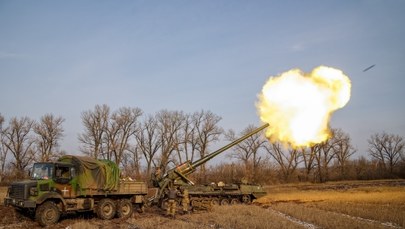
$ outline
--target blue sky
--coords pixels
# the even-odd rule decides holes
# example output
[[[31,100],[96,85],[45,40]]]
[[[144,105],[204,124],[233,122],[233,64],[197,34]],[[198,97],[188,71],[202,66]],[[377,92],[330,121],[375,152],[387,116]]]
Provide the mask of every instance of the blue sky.
[[[69,152],[78,151],[77,135],[83,130],[80,117],[81,112],[91,109],[97,104],[108,104],[113,110],[123,106],[140,107],[147,115],[163,109],[187,111],[210,110],[223,118],[220,124],[223,128],[239,131],[251,124],[259,125],[255,104],[257,96],[268,77],[276,75],[293,68],[299,68],[307,72],[320,65],[342,69],[352,79],[352,97],[347,106],[335,113],[332,119],[332,126],[349,133],[360,154],[367,150],[367,140],[371,134],[384,131],[405,136],[405,75],[403,70],[405,61],[405,0],[331,1],[121,1],[0,1],[0,113],[6,118],[26,116],[36,119],[47,113],[63,116],[66,120],[64,124],[65,132],[62,148]],[[361,71],[373,64],[377,66],[365,72]]]

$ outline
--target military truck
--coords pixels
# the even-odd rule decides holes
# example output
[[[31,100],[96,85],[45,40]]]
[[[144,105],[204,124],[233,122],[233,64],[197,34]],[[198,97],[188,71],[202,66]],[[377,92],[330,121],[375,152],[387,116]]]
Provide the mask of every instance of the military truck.
[[[4,202],[6,206],[13,206],[19,210],[26,211],[34,213],[36,219],[40,225],[44,226],[53,224],[57,222],[62,214],[77,212],[92,211],[96,213],[99,218],[107,220],[116,217],[125,218],[131,216],[135,208],[142,209],[145,203],[145,196],[148,191],[146,183],[137,181],[123,180],[119,179],[119,167],[114,163],[107,160],[97,160],[89,157],[81,156],[68,155],[62,157],[55,162],[34,163],[29,180],[15,182],[11,184]]]
[[[249,184],[246,182],[236,184],[210,185],[196,185],[188,177],[188,175],[192,174],[197,168],[223,152],[238,144],[252,136],[260,132],[269,126],[269,123],[262,126],[226,145],[210,154],[194,162],[187,161],[170,170],[165,174],[161,176],[160,172],[152,178],[155,188],[156,186],[155,195],[149,199],[149,203],[159,206],[164,209],[168,200],[168,187],[172,185],[176,186],[180,190],[185,188],[189,190],[190,204],[191,209],[195,205],[201,205],[201,203],[220,204],[224,205],[228,204],[245,203],[249,203],[255,199],[266,195],[266,193],[260,185],[254,184]],[[180,194],[177,201],[180,203],[181,199],[181,195]]]

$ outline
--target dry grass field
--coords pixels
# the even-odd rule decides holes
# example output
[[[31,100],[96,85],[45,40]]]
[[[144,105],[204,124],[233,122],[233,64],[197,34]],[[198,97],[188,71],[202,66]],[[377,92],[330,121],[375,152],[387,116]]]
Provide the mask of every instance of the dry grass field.
[[[393,181],[339,182],[317,185],[306,184],[294,185],[284,185],[269,187],[269,195],[257,201],[263,206],[266,206],[273,211],[279,212],[285,215],[320,228],[405,228],[405,182],[401,180]]]
[[[152,208],[148,209],[143,214],[135,213],[132,218],[125,220],[116,219],[109,221],[100,220],[90,214],[84,215],[72,215],[64,216],[58,224],[52,228],[86,229],[103,228],[138,228],[142,229],[157,228],[199,228],[203,229],[236,228],[405,228],[405,180],[392,180],[391,181],[343,182],[336,182],[324,184],[299,184],[277,185],[267,187],[268,195],[260,199],[251,205],[219,206],[208,212],[197,212],[187,215],[177,215],[175,219],[164,217],[160,210]],[[27,217],[16,214],[12,208],[0,205],[0,229],[7,228],[39,228],[38,224]],[[0,199],[5,197],[6,188],[0,186]]]

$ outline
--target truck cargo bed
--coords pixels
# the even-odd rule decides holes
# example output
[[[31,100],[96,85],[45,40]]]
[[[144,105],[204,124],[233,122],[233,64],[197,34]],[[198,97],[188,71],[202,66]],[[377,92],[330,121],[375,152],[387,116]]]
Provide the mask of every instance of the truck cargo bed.
[[[147,185],[143,182],[137,181],[120,181],[118,187],[117,193],[120,194],[142,194],[146,195],[148,193],[148,189]]]

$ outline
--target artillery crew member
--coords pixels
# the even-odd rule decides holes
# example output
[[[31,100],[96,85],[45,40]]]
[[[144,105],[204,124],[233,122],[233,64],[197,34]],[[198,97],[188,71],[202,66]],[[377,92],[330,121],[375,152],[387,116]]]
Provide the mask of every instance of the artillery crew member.
[[[168,196],[167,217],[168,216],[175,217],[176,209],[177,205],[176,207],[177,190],[172,184],[169,189]]]
[[[157,167],[154,173],[156,179],[159,180],[161,179],[161,171],[160,167]]]
[[[157,167],[152,175],[151,179],[153,184],[155,187],[159,187],[159,183],[162,177],[162,173],[160,167]]]
[[[183,212],[184,214],[188,213],[189,205],[190,205],[189,192],[187,188],[186,187],[183,191],[183,195],[182,202]]]

